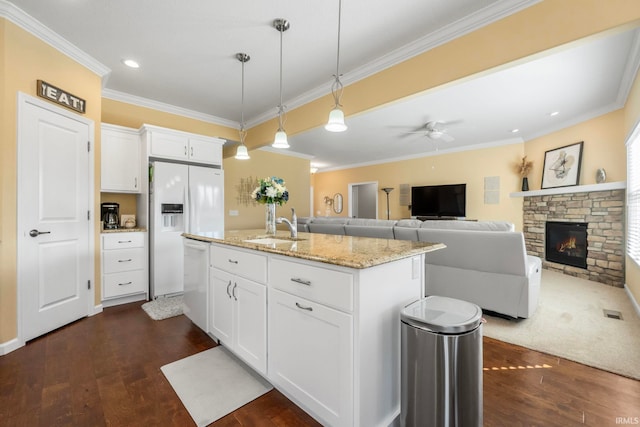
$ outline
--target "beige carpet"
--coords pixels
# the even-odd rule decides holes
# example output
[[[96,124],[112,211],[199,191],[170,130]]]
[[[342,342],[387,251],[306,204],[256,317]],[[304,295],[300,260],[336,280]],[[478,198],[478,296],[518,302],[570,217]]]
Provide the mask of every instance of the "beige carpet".
[[[178,296],[168,297],[159,297],[151,301],[144,303],[141,307],[148,315],[148,316],[154,320],[162,320],[183,314],[183,299],[182,294]]]
[[[235,410],[272,389],[271,385],[220,345],[216,347],[196,354],[161,367],[162,371],[198,427],[205,426]]]
[[[485,336],[512,343],[636,379],[640,379],[640,319],[624,289],[612,287],[598,283],[576,278],[543,269],[539,305],[532,318],[515,321],[485,315],[487,322],[482,329]],[[603,313],[604,309],[622,312],[623,321],[605,317]]]

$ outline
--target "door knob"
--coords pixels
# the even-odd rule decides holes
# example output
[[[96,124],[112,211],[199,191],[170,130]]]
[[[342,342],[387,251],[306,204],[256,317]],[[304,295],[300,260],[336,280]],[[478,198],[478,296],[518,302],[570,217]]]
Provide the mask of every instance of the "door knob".
[[[36,229],[32,229],[31,231],[30,229],[29,235],[32,237],[37,237],[38,235],[45,234],[50,234],[50,231],[41,232]]]

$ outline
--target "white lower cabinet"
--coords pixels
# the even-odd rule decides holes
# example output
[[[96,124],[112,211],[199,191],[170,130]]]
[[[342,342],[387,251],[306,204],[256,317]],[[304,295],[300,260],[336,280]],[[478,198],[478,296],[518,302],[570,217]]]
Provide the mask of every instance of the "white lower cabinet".
[[[400,311],[408,304],[420,298],[424,277],[424,254],[361,269],[350,268],[220,244],[212,243],[210,254],[210,332],[238,356],[264,376],[281,392],[322,424],[329,426],[385,427],[397,423],[400,412]]]
[[[331,426],[351,426],[353,418],[353,321],[352,316],[306,299],[270,288],[269,293],[269,378],[275,386],[287,391],[297,397],[298,402],[315,415]]]
[[[102,303],[104,307],[116,304],[130,302],[141,299],[146,299],[148,287],[146,232],[119,232],[117,233],[102,233],[101,238],[102,291]]]
[[[266,284],[256,282],[219,268],[211,267],[210,274],[211,299],[210,304],[212,308],[210,330],[213,335],[238,356],[257,371],[265,375],[267,371],[267,305]],[[219,248],[212,247],[211,255],[212,259],[225,255],[225,262],[233,261],[240,257],[234,256],[244,254],[243,252],[230,250],[215,250]],[[235,268],[239,264],[231,262]]]

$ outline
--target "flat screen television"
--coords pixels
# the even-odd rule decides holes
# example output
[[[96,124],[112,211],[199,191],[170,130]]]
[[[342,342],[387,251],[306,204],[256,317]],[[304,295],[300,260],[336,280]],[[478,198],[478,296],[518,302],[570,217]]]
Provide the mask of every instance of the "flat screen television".
[[[466,184],[452,184],[450,185],[416,186],[411,188],[411,215],[414,217],[466,217]]]

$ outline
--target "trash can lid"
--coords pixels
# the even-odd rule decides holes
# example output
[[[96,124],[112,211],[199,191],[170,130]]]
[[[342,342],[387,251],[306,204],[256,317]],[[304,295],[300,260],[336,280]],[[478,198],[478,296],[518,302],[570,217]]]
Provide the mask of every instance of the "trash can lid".
[[[410,304],[401,311],[401,321],[415,327],[435,332],[449,334],[455,334],[464,333],[476,329],[480,324],[482,320],[482,311],[477,305],[469,302],[451,298],[438,296],[430,296]]]

